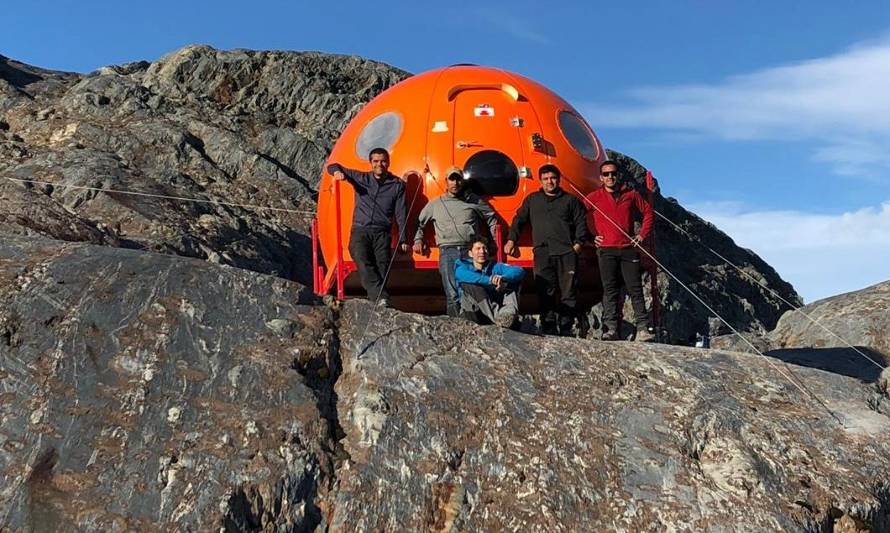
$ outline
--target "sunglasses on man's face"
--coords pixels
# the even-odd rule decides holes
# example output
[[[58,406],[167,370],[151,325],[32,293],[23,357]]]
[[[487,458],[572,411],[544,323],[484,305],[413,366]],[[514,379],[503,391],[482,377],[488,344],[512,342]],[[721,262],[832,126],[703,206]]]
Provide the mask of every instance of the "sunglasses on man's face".
[[[453,175],[449,175],[447,178],[448,181],[463,181],[463,177],[459,175],[455,174],[451,174]]]
[[[606,171],[608,172],[603,172],[600,174],[604,177],[617,177],[618,175],[617,171]]]

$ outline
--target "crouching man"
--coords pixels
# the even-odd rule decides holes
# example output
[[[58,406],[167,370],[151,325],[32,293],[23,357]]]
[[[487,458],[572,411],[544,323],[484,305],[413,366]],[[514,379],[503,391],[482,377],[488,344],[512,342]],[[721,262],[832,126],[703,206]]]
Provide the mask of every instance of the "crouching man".
[[[472,242],[467,258],[459,259],[455,264],[455,277],[460,293],[461,316],[482,325],[492,323],[507,329],[516,325],[519,306],[518,297],[519,285],[525,273],[522,268],[489,260],[487,239],[477,237]]]

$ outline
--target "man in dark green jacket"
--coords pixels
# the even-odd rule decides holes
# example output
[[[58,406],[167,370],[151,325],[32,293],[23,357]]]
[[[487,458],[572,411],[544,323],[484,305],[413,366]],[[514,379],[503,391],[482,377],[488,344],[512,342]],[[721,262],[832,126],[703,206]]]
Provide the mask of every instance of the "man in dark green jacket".
[[[589,240],[585,209],[579,198],[560,189],[561,173],[555,165],[546,164],[539,169],[541,189],[527,196],[518,210],[512,222],[508,239],[504,247],[506,253],[512,255],[518,253],[516,242],[524,225],[530,222],[532,230],[535,284],[539,300],[542,333],[549,334],[571,335],[576,315],[577,271],[577,258],[583,243]]]

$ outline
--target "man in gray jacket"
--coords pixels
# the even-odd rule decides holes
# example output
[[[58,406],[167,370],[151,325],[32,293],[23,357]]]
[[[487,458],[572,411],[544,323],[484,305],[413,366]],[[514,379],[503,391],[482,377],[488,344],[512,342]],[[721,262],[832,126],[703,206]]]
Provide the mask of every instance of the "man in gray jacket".
[[[446,192],[428,203],[421,211],[419,215],[413,249],[415,253],[422,254],[428,252],[428,244],[424,242],[424,228],[432,221],[439,250],[439,269],[447,301],[447,315],[456,317],[460,315],[460,298],[455,278],[455,262],[466,257],[473,239],[483,235],[481,231],[483,226],[487,226],[490,236],[494,236],[497,223],[497,219],[494,211],[489,204],[473,193],[464,190],[464,178],[462,170],[457,167],[451,167],[446,172]]]

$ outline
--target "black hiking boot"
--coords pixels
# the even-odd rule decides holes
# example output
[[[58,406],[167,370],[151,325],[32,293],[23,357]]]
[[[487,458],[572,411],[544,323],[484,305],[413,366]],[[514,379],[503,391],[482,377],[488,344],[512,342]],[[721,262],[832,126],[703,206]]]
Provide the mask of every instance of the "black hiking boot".
[[[545,335],[558,335],[557,325],[555,321],[547,321],[541,323],[541,333]]]

